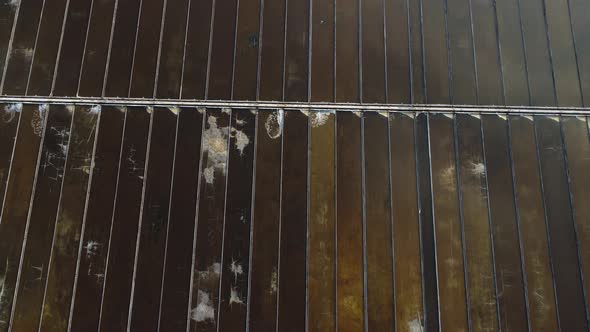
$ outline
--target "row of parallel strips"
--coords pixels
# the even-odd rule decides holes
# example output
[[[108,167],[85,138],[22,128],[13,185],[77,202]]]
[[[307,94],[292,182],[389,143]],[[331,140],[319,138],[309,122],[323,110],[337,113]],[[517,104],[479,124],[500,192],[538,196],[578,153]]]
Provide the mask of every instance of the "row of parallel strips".
[[[0,228],[0,331],[275,331],[393,331],[480,330],[587,331],[590,276],[590,222],[589,191],[590,143],[587,118],[580,116],[325,111],[117,107],[110,106],[7,104],[0,108],[0,190],[2,197]]]
[[[0,90],[3,95],[90,96],[178,99],[305,101],[383,103],[567,106],[588,106],[590,97],[590,3],[585,0],[290,0],[75,0],[0,0]]]

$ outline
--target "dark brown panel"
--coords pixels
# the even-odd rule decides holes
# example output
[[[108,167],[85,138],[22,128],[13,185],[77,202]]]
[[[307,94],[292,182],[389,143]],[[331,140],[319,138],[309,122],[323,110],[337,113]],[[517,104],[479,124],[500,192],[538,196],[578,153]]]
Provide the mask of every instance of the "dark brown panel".
[[[451,99],[450,94],[450,83],[449,56],[447,32],[447,24],[446,1],[440,0],[423,0],[423,23],[425,64],[426,80],[426,90],[427,98],[425,102],[439,104],[449,104]]]
[[[285,203],[281,205],[280,250],[280,265],[278,275],[278,330],[288,332],[304,331],[306,326],[306,260],[308,225],[307,185],[309,176],[308,171],[308,151],[309,141],[308,116],[301,112],[287,111],[284,115],[283,161],[281,201]],[[272,274],[270,280],[265,280],[272,293],[277,281],[276,273]],[[251,310],[255,304],[251,301]]]
[[[544,105],[551,106],[556,104],[554,84],[549,52],[543,0],[520,0],[521,9],[520,13],[523,32],[524,48],[525,49],[529,88],[531,105],[538,106]]]
[[[361,86],[362,90],[361,97],[361,101],[365,103],[384,103],[386,98],[386,86],[385,79],[386,75],[385,62],[384,27],[384,0],[362,0],[361,3],[361,63],[362,67],[361,72]]]
[[[260,7],[262,0],[241,0],[238,5],[236,39],[235,52],[233,61],[234,69],[232,99],[241,100],[256,100],[258,90],[258,86],[257,82],[259,65],[258,60],[260,41]]]
[[[117,1],[113,23],[113,29],[109,46],[110,48],[108,57],[107,72],[105,75],[104,90],[102,94],[111,97],[128,97],[135,46],[137,38],[137,29],[141,6],[141,0],[128,0],[126,1]],[[100,73],[97,73],[96,77],[101,77]],[[81,79],[86,79],[83,75]]]
[[[185,43],[185,55],[181,91],[181,97],[187,99],[204,99],[205,95],[210,39],[210,35],[213,0],[204,0],[202,1],[190,1],[188,11],[188,24]]]
[[[504,96],[506,105],[530,105],[529,88],[527,78],[527,71],[522,27],[520,19],[520,11],[525,9],[520,6],[521,2],[518,0],[496,0],[496,12],[498,32],[498,41],[500,49],[501,67],[503,78]]]
[[[392,210],[393,224],[393,236],[395,271],[394,287],[395,291],[395,317],[396,331],[410,331],[423,328],[423,299],[421,270],[420,226],[419,221],[415,148],[414,141],[414,114],[393,113],[389,115],[390,137]]]
[[[36,38],[44,2],[43,0],[21,0],[12,38],[9,48],[3,75],[2,88],[3,86],[2,94],[9,95],[23,95],[26,91],[31,64],[33,60],[33,55],[35,51]]]
[[[581,117],[576,117],[564,116],[562,118],[563,136],[566,147],[566,154],[569,172],[570,193],[572,200],[577,236],[578,249],[581,265],[582,274],[583,276],[587,316],[590,306],[590,251],[588,239],[590,239],[590,207],[587,203],[589,194],[585,186],[590,180],[587,170],[590,169],[590,147],[587,118]]]
[[[279,229],[281,214],[280,198],[281,194],[281,172],[283,123],[283,111],[260,111],[258,115],[258,130],[256,134],[256,156],[254,206],[251,246],[250,292],[248,302],[249,319],[249,331],[276,331],[278,276],[279,242]]]
[[[438,285],[440,306],[440,328],[444,331],[467,331],[468,327],[465,278],[462,223],[460,217],[455,160],[454,137],[453,127],[454,117],[450,114],[431,114],[429,123],[431,150],[431,162],[433,205],[435,219]]]
[[[93,158],[92,177],[90,181],[86,213],[81,236],[78,265],[72,301],[71,331],[96,331],[99,323],[99,317],[111,224],[117,185],[117,177],[125,117],[125,110],[112,107],[102,107],[95,150]]]
[[[335,2],[335,61],[335,101],[340,102],[360,102],[359,73],[359,16],[360,0],[341,0]]]
[[[110,45],[112,24],[116,0],[105,0],[101,1],[92,1],[90,20],[86,37],[82,67],[80,70],[80,80],[78,84],[78,94],[81,96],[101,96],[102,92],[108,53]],[[58,72],[54,94],[59,95],[61,92],[60,84],[61,80]],[[64,81],[63,85],[69,85]]]
[[[186,37],[186,27],[188,23],[188,12],[189,0],[167,0],[165,10],[164,25],[162,29],[161,46],[159,51],[158,72],[156,79],[157,89],[155,95],[158,98],[179,98],[181,90],[182,72],[184,61],[184,48]]]
[[[196,247],[194,255],[192,289],[190,306],[191,312],[190,331],[215,331],[217,327],[221,262],[224,219],[224,212],[226,193],[229,138],[230,132],[230,109],[214,109],[207,112],[205,131],[203,133],[201,182],[198,212]]]
[[[570,7],[571,21],[576,52],[576,57],[577,61],[579,78],[581,83],[581,90],[583,105],[589,108],[590,104],[590,21],[586,13],[590,12],[590,5],[587,1],[573,0],[568,1]]]
[[[579,261],[577,244],[572,212],[570,203],[569,188],[566,174],[564,153],[559,118],[551,116],[535,116],[535,126],[545,208],[550,250],[553,266],[559,325],[562,331],[580,331],[588,329]]]
[[[0,4],[0,72],[4,73],[4,68],[14,24],[20,3],[10,0],[3,0]]]
[[[255,143],[256,116],[253,110],[234,110],[232,116],[232,123],[230,143],[227,197],[224,232],[220,302],[219,307],[219,331],[246,331],[246,324],[250,246],[252,198],[253,166]]]
[[[409,38],[409,29],[408,2],[404,0],[385,1],[385,31],[386,37],[385,46],[386,50],[387,84],[387,97],[386,101],[389,103],[411,103],[411,82]]]
[[[310,157],[309,166],[309,249],[308,272],[308,321],[307,331],[333,331],[335,327],[335,293],[336,289],[335,276],[335,156],[335,113],[321,112],[312,112],[310,116],[311,127],[310,132],[309,153]]]
[[[188,322],[188,311],[179,308],[188,308],[188,294],[190,287],[191,268],[194,239],[196,207],[199,187],[199,165],[201,150],[201,133],[204,122],[204,110],[200,109],[181,108],[179,115],[177,133],[170,213],[167,236],[166,253],[160,310],[159,326],[161,331],[185,330]]]
[[[285,14],[286,8],[286,0],[264,0],[263,4],[260,41],[261,42],[260,51],[259,88],[259,94],[258,99],[263,100],[283,100],[283,95],[284,64],[285,56],[284,50],[285,24],[286,18]]]
[[[569,1],[563,0],[554,0],[552,1],[544,1],[545,8],[545,18],[547,22],[547,27],[550,50],[551,63],[553,68],[553,75],[555,86],[556,97],[558,106],[582,106],[582,100],[576,55],[569,9]]]
[[[496,279],[500,324],[500,328],[507,331],[511,330],[524,331],[528,329],[524,285],[522,275],[518,227],[516,221],[516,215],[514,203],[514,195],[512,183],[511,162],[508,147],[508,132],[506,116],[498,115],[484,115],[482,121],[486,166],[488,181],[490,215],[492,227],[495,259]]]
[[[152,0],[148,1],[141,1],[139,19],[135,44],[135,49],[133,53],[133,62],[129,92],[129,96],[141,98],[153,97],[155,93],[155,84],[159,50],[161,38],[161,27],[165,1],[163,0]]]
[[[334,73],[335,53],[334,49],[335,45],[334,0],[312,0],[311,19],[311,38],[312,42],[311,46],[310,91],[310,101],[331,102],[335,101],[334,90],[335,85],[334,81],[335,77]],[[354,70],[354,68],[349,68],[346,70]]]
[[[437,331],[439,328],[439,315],[438,300],[436,255],[433,208],[432,204],[431,173],[429,159],[430,154],[429,129],[429,121],[427,113],[419,113],[415,122],[415,137],[417,165],[419,217],[420,233],[421,240],[420,243],[421,247],[424,310],[423,313],[423,327],[415,327],[422,329],[424,326],[427,331]]]
[[[498,38],[498,30],[496,12],[496,0],[483,0],[479,1],[471,1],[472,20],[472,24],[476,64],[476,68],[478,95],[478,104],[485,105],[504,105],[504,98],[502,80],[502,70],[500,60]]]
[[[521,248],[523,255],[523,267],[525,271],[526,283],[526,294],[528,302],[530,329],[534,331],[558,331],[553,284],[553,280],[549,254],[539,172],[535,147],[535,136],[532,118],[523,116],[511,116],[509,120],[510,132],[510,139],[512,154],[514,191],[516,195],[517,212],[521,241]]]
[[[141,212],[142,195],[144,184],[146,158],[151,116],[149,111],[143,108],[131,108],[127,108],[123,145],[121,150],[117,188],[115,199],[114,213],[111,221],[106,266],[104,276],[100,275],[101,270],[93,271],[96,278],[105,278],[102,298],[99,325],[99,331],[123,331],[127,329],[135,253],[138,233],[138,225]],[[90,250],[87,242],[85,247],[87,255]]]
[[[23,106],[23,105],[19,103],[17,104],[8,104],[0,105],[0,211],[2,211],[6,189],[10,173],[10,169],[13,153],[15,150],[15,144],[17,136],[17,132],[19,125],[19,121]]]
[[[411,91],[412,103],[422,103],[426,102],[426,94],[425,87],[423,62],[424,64],[422,25],[422,0],[407,0],[408,4],[409,18],[410,58],[411,69]]]
[[[7,184],[0,224],[0,273],[2,282],[0,289],[0,331],[8,331],[9,323],[19,268],[22,246],[36,171],[43,130],[46,122],[47,106],[24,105],[19,119],[20,123],[16,139],[14,152],[12,158],[11,168]]]
[[[366,254],[365,261],[367,281],[366,308],[368,330],[394,331],[394,323],[392,235],[390,207],[390,189],[388,147],[388,121],[386,113],[367,112],[363,114],[364,154],[364,201],[365,209],[364,214],[366,231],[365,236]]]
[[[31,69],[29,74],[26,95],[50,95],[55,67],[58,54],[61,37],[64,16],[68,10],[68,2],[65,0],[56,0],[46,6],[44,5],[38,32],[37,35]]]
[[[337,112],[336,117],[337,137],[336,145],[337,153],[336,157],[337,185],[337,208],[336,213],[337,231],[337,326],[339,331],[348,332],[355,332],[362,331],[364,327],[363,244],[362,203],[361,142],[361,117],[351,112]]]
[[[233,82],[233,73],[234,47],[236,27],[236,13],[238,0],[215,0],[215,5],[212,29],[211,54],[209,60],[209,71],[208,80],[207,99],[219,100],[222,99],[230,99]]]
[[[100,106],[77,106],[73,118],[69,145],[59,207],[48,268],[47,284],[45,289],[40,328],[44,331],[67,331],[69,318],[74,279],[78,257],[80,234],[84,216],[89,179],[92,175],[92,162],[95,138],[97,134],[96,129],[100,111]]]
[[[477,104],[477,82],[475,68],[472,22],[469,1],[467,0],[447,0],[448,24],[449,44],[451,63],[451,82],[452,104]]]
[[[47,277],[50,255],[62,185],[68,153],[70,137],[70,128],[74,109],[70,106],[58,105],[49,106],[47,124],[43,140],[43,146],[36,178],[34,192],[26,227],[26,235],[23,245],[19,275],[17,281],[15,301],[11,321],[11,331],[29,331],[38,329]]]
[[[283,99],[287,101],[308,101],[308,69],[309,29],[309,21],[310,1],[286,1],[286,30],[284,40],[285,44],[284,85],[284,94]]]
[[[158,321],[160,305],[163,269],[164,265],[169,213],[172,170],[174,164],[177,117],[178,109],[171,109],[156,107],[153,111],[149,146],[146,165],[147,169],[145,177],[141,217],[139,227],[134,270],[132,295],[129,323],[129,329],[141,331],[157,331],[159,327]]]
[[[455,124],[456,128],[456,147],[459,187],[465,245],[467,274],[468,306],[471,328],[475,330],[498,329],[496,294],[494,278],[494,266],[488,209],[487,171],[482,149],[482,142],[481,121],[478,115],[471,115],[461,114],[456,116]]]
[[[64,28],[55,75],[51,94],[61,96],[73,96],[77,93],[85,44],[90,16],[92,0],[82,0],[80,1],[70,1]]]

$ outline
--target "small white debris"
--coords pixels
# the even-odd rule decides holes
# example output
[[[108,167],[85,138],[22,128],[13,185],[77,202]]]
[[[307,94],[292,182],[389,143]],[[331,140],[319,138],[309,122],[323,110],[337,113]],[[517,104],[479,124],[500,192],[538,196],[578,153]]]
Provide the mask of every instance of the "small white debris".
[[[270,293],[276,293],[278,290],[278,275],[277,270],[278,269],[274,268],[271,275],[270,286]]]
[[[23,104],[21,103],[13,103],[15,104],[11,104],[5,105],[4,109],[6,112],[13,113],[20,113],[22,110]]]
[[[415,117],[415,113],[413,112],[403,112],[402,114],[410,118],[414,119]]]
[[[7,256],[5,264],[5,269],[1,275],[0,276],[0,304],[5,304],[7,299],[5,298],[6,296],[5,292],[7,291],[7,287],[5,284],[6,277],[9,271],[10,264],[9,263],[9,259]]]
[[[49,107],[47,104],[40,104],[37,112],[34,112],[33,117],[31,121],[31,126],[35,135],[41,137],[43,130],[44,122],[47,111]]]
[[[214,175],[216,170],[218,170],[225,173],[228,153],[227,148],[228,132],[228,128],[219,128],[217,124],[217,117],[209,115],[207,122],[209,126],[203,134],[203,152],[207,154],[207,161],[206,166],[203,170],[203,174],[207,183],[212,185],[215,179]]]
[[[265,128],[268,135],[271,139],[275,139],[281,136],[283,130],[284,110],[278,110],[277,113],[270,114],[265,122]]]
[[[86,256],[87,258],[91,258],[92,256],[96,255],[98,251],[101,246],[101,244],[95,241],[89,240],[84,248],[86,252]]]
[[[451,191],[455,191],[455,169],[454,165],[450,165],[450,166],[445,168],[441,170],[440,175],[440,182],[444,187],[445,188]]]
[[[218,279],[221,272],[221,265],[217,262],[216,262],[211,265],[205,270],[198,271],[198,275],[199,279],[204,280],[214,280]]]
[[[243,274],[243,270],[242,265],[232,260],[230,267],[230,270],[234,276],[234,282],[236,282],[238,277],[238,276]]]
[[[212,302],[209,296],[209,294],[201,290],[198,290],[197,301],[197,306],[191,310],[191,318],[196,321],[200,322],[208,320],[215,320],[215,310]]]
[[[16,114],[16,113],[20,113],[22,110],[22,103],[16,103],[14,104],[9,104],[4,107],[5,112],[2,119],[4,123],[10,123],[15,118]]]
[[[245,304],[241,298],[240,297],[236,288],[234,287],[233,286],[230,292],[230,299],[229,301],[230,305],[236,303],[234,304],[239,304],[243,305]]]
[[[240,155],[243,155],[245,147],[250,143],[250,140],[246,134],[242,131],[232,127],[232,131],[235,139],[235,143],[236,149],[240,150]]]
[[[311,121],[312,127],[319,127],[323,125],[327,122],[329,118],[331,113],[330,112],[322,111],[318,111],[316,112],[312,112],[311,115]]]
[[[328,206],[327,202],[322,202],[318,212],[317,220],[321,226],[326,226],[328,221]]]
[[[60,150],[60,151],[64,156],[67,155],[68,147],[68,145],[66,144],[57,144]]]
[[[100,113],[101,111],[101,105],[95,105],[91,107],[88,112],[91,114],[96,115]]]
[[[421,323],[419,317],[408,322],[408,332],[421,332],[423,331],[423,327]]]
[[[214,180],[214,167],[208,167],[203,170],[203,175],[205,179],[208,184],[213,184]]]
[[[14,53],[18,53],[22,55],[27,58],[32,58],[34,54],[34,49],[32,48],[16,48],[15,50],[14,48]]]
[[[486,169],[484,164],[480,162],[474,163],[476,162],[470,162],[470,167],[469,165],[470,170],[474,175],[481,176],[485,175]]]

